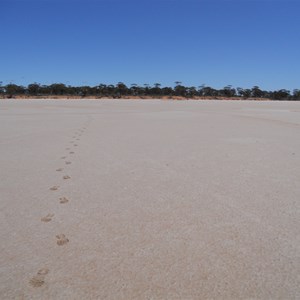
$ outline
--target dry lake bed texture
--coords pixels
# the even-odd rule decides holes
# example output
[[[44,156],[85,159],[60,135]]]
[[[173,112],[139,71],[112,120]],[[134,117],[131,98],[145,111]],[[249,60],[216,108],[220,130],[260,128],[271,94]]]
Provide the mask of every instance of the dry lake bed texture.
[[[59,100],[0,100],[0,222],[1,246],[0,299],[300,299],[300,102],[201,101]]]

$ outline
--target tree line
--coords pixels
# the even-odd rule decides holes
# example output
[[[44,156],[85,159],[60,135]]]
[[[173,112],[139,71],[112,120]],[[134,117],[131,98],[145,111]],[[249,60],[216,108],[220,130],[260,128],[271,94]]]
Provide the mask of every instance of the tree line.
[[[105,97],[114,98],[131,97],[129,96],[140,97],[152,97],[156,98],[165,97],[178,97],[190,99],[197,98],[236,98],[249,99],[253,98],[260,99],[285,100],[300,100],[300,91],[298,88],[291,91],[284,89],[269,91],[263,90],[257,86],[250,89],[240,88],[242,87],[235,88],[230,85],[225,86],[224,88],[218,89],[203,85],[197,87],[193,86],[189,87],[184,85],[177,80],[174,87],[164,87],[159,83],[154,83],[153,85],[145,84],[141,86],[137,84],[132,84],[128,86],[122,82],[112,85],[101,84],[94,86],[76,86],[66,85],[62,83],[56,83],[48,85],[44,85],[37,83],[32,83],[25,86],[10,83],[4,86],[0,81],[0,96],[6,98],[13,98],[17,96],[67,96],[86,97],[91,96],[99,98]]]

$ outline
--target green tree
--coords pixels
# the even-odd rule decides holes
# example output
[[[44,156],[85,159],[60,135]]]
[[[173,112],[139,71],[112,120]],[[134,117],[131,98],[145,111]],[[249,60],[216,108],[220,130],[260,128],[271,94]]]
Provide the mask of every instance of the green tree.
[[[293,92],[293,100],[300,100],[300,90],[298,89],[294,89]]]
[[[171,97],[172,95],[173,97],[174,91],[171,87],[170,87],[164,87],[161,89],[162,95]]]
[[[254,86],[251,91],[251,97],[258,98],[262,98],[264,94],[262,90],[257,86]]]
[[[193,87],[188,87],[187,90],[187,95],[192,98],[197,95],[198,92],[197,91],[196,87],[192,86]]]
[[[53,95],[65,95],[66,93],[66,89],[67,91],[65,84],[59,83],[54,83],[56,84],[52,84],[49,86],[50,90],[50,94]]]
[[[285,89],[280,89],[282,90],[273,91],[271,94],[272,99],[277,100],[288,100],[290,97],[290,91],[289,91]]]
[[[154,83],[154,88],[152,88],[152,93],[156,96],[162,95],[161,94],[161,87],[160,89],[161,85],[160,83]]]
[[[239,87],[237,88],[238,96],[242,97],[246,99],[250,97],[251,97],[251,90],[249,89],[244,89]]]
[[[25,88],[23,86],[19,86],[15,84],[9,83],[11,84],[6,85],[4,88],[5,92],[8,96],[10,98],[14,97],[16,95],[20,95],[25,94]]]
[[[40,85],[36,83],[32,83],[34,84],[29,84],[27,88],[29,95],[38,95],[38,94],[40,90]]]
[[[2,86],[3,82],[1,80],[0,82],[0,95],[4,94],[5,90],[6,89]]]
[[[144,94],[145,95],[149,95],[150,87],[150,85],[146,83],[144,85],[144,90],[143,88]]]
[[[202,90],[202,95],[208,97],[214,97],[218,95],[218,91],[208,86],[209,87],[205,86]]]
[[[128,89],[126,85],[122,82],[118,82],[118,83],[116,87],[117,97],[120,97],[128,94]]]
[[[134,83],[132,85],[131,83],[130,92],[131,90],[131,95],[136,96],[138,95],[138,85]]]
[[[204,96],[204,92],[205,84],[201,84],[203,85],[198,86],[198,95],[200,96]]]
[[[236,96],[236,90],[234,88],[233,89],[231,85],[229,85],[225,86],[221,91],[220,89],[220,95],[226,97],[230,97],[228,98]]]
[[[175,85],[174,91],[176,96],[181,96],[186,97],[187,95],[187,88],[181,84],[183,83],[179,81],[177,81],[176,80]]]

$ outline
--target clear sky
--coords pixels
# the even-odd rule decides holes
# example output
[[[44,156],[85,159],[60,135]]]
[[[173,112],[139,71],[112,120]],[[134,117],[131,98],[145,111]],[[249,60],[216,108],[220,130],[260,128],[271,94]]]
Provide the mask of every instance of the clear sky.
[[[283,88],[289,89],[300,88],[300,0],[182,0],[0,0],[0,22],[1,34],[0,57],[0,80],[5,84],[11,82],[24,85],[34,82],[49,84],[57,82],[73,85],[117,84],[120,80],[128,85],[135,83],[142,85],[157,83],[173,86],[175,81],[180,81],[187,86],[198,86],[202,84],[218,88],[228,85],[247,88],[256,85],[268,90]]]

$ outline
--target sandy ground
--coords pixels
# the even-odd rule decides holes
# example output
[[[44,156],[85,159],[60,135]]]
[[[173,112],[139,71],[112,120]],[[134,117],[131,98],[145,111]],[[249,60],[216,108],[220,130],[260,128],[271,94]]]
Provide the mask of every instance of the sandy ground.
[[[0,146],[1,248],[0,299],[243,299],[248,298],[271,299],[300,299],[300,103],[291,102],[203,101],[155,101],[101,100],[97,101],[1,100],[0,105]]]

